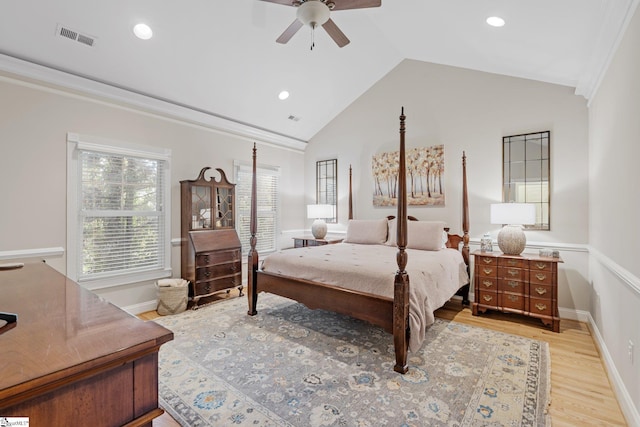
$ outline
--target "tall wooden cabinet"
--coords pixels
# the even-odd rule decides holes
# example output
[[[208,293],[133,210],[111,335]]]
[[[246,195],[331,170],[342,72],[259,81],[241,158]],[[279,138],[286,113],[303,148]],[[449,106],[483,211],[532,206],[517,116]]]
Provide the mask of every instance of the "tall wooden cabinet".
[[[221,291],[227,291],[235,287],[242,293],[241,245],[235,227],[235,184],[230,183],[222,169],[216,168],[221,177],[219,181],[213,178],[206,178],[205,174],[211,167],[204,167],[195,180],[184,180],[180,182],[181,186],[181,267],[182,277],[190,282],[189,289],[189,299],[193,308],[197,308],[199,300]]]

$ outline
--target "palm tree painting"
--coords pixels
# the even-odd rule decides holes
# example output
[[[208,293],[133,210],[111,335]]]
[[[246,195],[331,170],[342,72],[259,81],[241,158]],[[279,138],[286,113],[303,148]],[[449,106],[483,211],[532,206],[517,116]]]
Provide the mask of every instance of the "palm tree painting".
[[[444,179],[444,145],[434,145],[434,146],[409,149],[406,153],[407,195],[407,205],[434,206],[445,206]],[[374,155],[372,161],[372,172],[374,181],[373,198],[373,205],[378,207],[391,206],[397,205],[397,195],[399,160],[399,151],[385,152]]]

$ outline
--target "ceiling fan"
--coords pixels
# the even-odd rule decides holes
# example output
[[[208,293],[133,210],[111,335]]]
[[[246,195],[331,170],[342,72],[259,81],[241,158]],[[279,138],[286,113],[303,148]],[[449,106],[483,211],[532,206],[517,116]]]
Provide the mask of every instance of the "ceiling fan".
[[[338,27],[330,17],[330,12],[333,11],[377,7],[381,7],[381,0],[261,0],[268,2],[297,7],[296,19],[275,41],[285,45],[302,26],[307,25],[312,28],[312,39],[311,50],[314,46],[313,33],[317,25],[321,25],[340,48],[346,46],[350,41]]]

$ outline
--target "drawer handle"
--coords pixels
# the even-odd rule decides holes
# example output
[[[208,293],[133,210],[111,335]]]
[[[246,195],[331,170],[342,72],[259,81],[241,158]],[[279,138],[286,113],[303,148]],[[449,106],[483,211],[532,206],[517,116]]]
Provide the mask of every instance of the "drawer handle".
[[[509,269],[511,270],[507,270],[509,275],[514,276],[515,276],[519,275],[519,271],[517,270],[513,270]]]
[[[539,280],[542,281],[546,279],[546,274],[538,273],[534,276]]]
[[[507,285],[513,288],[515,288],[519,286],[519,282],[513,281],[509,281],[508,280]]]
[[[536,267],[539,269],[545,269],[546,265],[546,263],[538,263],[540,262],[536,263]]]
[[[547,291],[545,288],[541,288],[539,287],[534,290],[540,295],[544,295]]]
[[[493,282],[489,281],[490,280],[486,280],[482,282],[482,284],[489,288],[489,287],[493,286]]]
[[[519,300],[519,296],[515,295],[508,295],[508,299],[512,302],[515,302]]]
[[[204,275],[204,276],[208,278],[209,276],[210,278],[211,272],[209,270],[205,270]]]
[[[205,291],[208,292],[210,292],[211,288],[210,284],[207,284],[205,287]]]
[[[232,265],[229,267],[230,271],[235,272],[237,270],[236,265]]]
[[[483,297],[485,301],[490,302],[488,301],[492,301],[493,297],[489,295],[484,295]]]
[[[210,256],[206,255],[204,257],[204,262],[207,263],[209,262],[209,257]]]
[[[490,258],[482,258],[483,262],[487,264],[492,264],[493,262],[494,261]]]
[[[493,270],[492,268],[484,268],[483,271],[486,275],[492,274]]]
[[[546,310],[547,307],[546,304],[538,303],[534,305],[536,306],[535,307],[540,311],[542,311]]]
[[[512,266],[517,264],[517,260],[516,260],[511,259],[507,260],[507,264],[509,265],[513,265]]]

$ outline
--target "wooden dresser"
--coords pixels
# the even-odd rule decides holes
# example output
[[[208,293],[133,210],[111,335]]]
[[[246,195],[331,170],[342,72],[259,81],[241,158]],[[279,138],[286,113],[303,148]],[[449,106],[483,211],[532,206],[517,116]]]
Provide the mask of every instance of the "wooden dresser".
[[[489,309],[517,313],[538,318],[555,332],[559,332],[560,321],[557,302],[557,264],[564,261],[560,258],[542,257],[524,254],[517,256],[506,255],[499,253],[488,253],[477,251],[474,254],[474,290],[473,315],[477,315]]]
[[[0,311],[18,314],[16,326],[0,334],[0,417],[28,417],[32,426],[50,426],[85,425],[94,427],[109,426],[152,426],[152,419],[162,414],[163,410],[158,407],[158,351],[162,344],[173,339],[173,333],[157,324],[140,320],[95,295],[42,262],[31,262],[20,269],[0,271]]]
[[[219,292],[237,287],[242,297],[242,269],[241,246],[239,239],[235,230],[226,230],[206,230],[189,232],[187,245],[182,249],[186,255],[186,261],[183,267],[182,277],[190,282],[189,297],[192,302],[192,307],[196,309],[200,298],[207,297]]]

